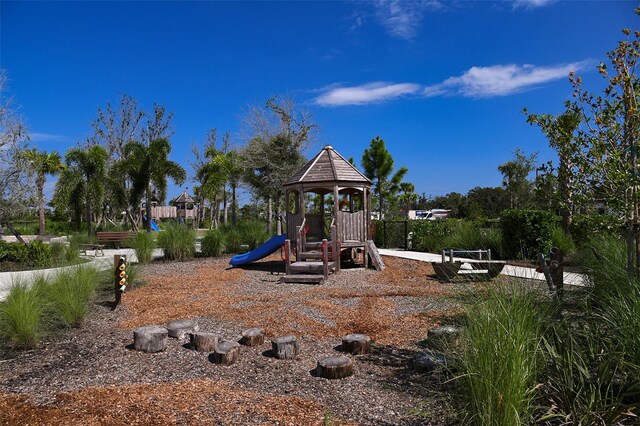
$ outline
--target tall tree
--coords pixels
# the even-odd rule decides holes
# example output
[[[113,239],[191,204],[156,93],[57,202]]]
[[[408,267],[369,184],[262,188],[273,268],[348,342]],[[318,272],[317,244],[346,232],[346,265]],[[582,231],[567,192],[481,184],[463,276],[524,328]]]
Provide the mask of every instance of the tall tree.
[[[527,207],[532,187],[528,177],[536,168],[537,152],[528,156],[518,147],[514,153],[514,159],[506,162],[498,166],[498,170],[503,174],[503,185],[509,195],[510,203],[510,208],[523,208]]]
[[[20,153],[25,149],[29,139],[21,118],[16,114],[10,98],[7,94],[6,81],[6,73],[0,69],[0,229],[4,224],[15,234],[19,241],[24,242],[11,224],[11,220],[25,213],[34,198],[32,180],[25,165],[25,159]]]
[[[640,175],[638,165],[638,159],[640,147],[640,116],[638,101],[640,93],[640,80],[637,75],[638,58],[640,57],[640,32],[623,29],[624,39],[619,42],[616,48],[607,54],[612,67],[602,62],[597,68],[607,83],[602,95],[596,95],[587,91],[582,88],[582,79],[573,73],[570,74],[570,81],[574,89],[574,102],[570,105],[580,114],[582,123],[578,133],[584,144],[579,152],[580,156],[581,184],[586,194],[600,198],[609,210],[619,215],[625,227],[625,235],[627,247],[627,269],[629,274],[640,276]],[[636,13],[640,15],[640,9],[636,9]]]
[[[32,170],[35,175],[35,181],[39,207],[39,235],[45,235],[45,210],[44,189],[47,175],[56,175],[62,170],[63,166],[59,153],[55,151],[49,153],[32,148],[34,149],[25,150],[22,154],[27,163],[28,167]]]
[[[283,189],[282,185],[304,164],[305,158],[303,154],[306,150],[315,140],[317,133],[317,125],[313,123],[312,116],[307,112],[298,108],[291,99],[283,98],[272,98],[267,101],[264,108],[252,108],[243,120],[243,132],[247,139],[247,143],[239,158],[241,167],[246,171],[243,178],[251,187],[256,195],[267,200],[268,210],[268,229],[272,228],[272,211],[275,210],[275,216],[277,220],[277,234],[282,233],[282,224],[280,220],[280,212],[282,201]]]
[[[89,148],[70,148],[65,155],[66,169],[62,174],[56,185],[56,192],[66,198],[68,203],[73,202],[72,196],[83,196],[85,209],[88,235],[92,235],[93,231],[92,226],[94,219],[96,207],[103,204],[105,189],[105,183],[107,179],[107,166],[108,152],[100,145],[94,145]]]
[[[399,185],[401,193],[399,198],[401,203],[403,204],[405,218],[408,218],[409,212],[412,205],[418,200],[418,196],[415,192],[415,185],[409,182],[403,182]]]
[[[362,159],[362,165],[366,176],[374,182],[374,191],[377,195],[378,203],[378,211],[381,219],[384,211],[385,201],[388,197],[392,198],[397,194],[400,189],[400,184],[408,171],[405,167],[401,167],[390,179],[389,177],[393,171],[394,161],[390,153],[386,148],[384,140],[377,136],[371,140],[369,148],[365,149]]]
[[[165,201],[167,188],[167,177],[171,178],[180,186],[186,178],[186,172],[178,163],[171,161],[168,157],[171,150],[171,143],[166,139],[154,139],[147,145],[140,142],[132,141],[127,143],[124,150],[126,158],[124,168],[133,182],[132,191],[134,200],[137,204],[144,193],[146,200],[146,231],[151,233],[151,202],[154,191],[157,199],[161,202]]]
[[[568,232],[572,221],[574,206],[574,184],[577,164],[579,160],[575,158],[576,153],[579,153],[582,143],[579,138],[577,132],[581,122],[581,116],[574,106],[568,105],[566,111],[558,116],[549,115],[529,114],[525,108],[524,112],[527,116],[527,122],[533,125],[537,125],[547,137],[550,147],[556,150],[559,162],[558,169],[558,192],[557,200],[560,207],[563,229]],[[546,177],[549,177],[549,173],[545,173]]]

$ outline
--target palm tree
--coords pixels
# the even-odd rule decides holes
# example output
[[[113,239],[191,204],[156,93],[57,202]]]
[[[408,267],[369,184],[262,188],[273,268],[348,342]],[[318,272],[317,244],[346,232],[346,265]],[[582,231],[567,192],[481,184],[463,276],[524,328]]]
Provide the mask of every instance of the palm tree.
[[[124,146],[125,158],[123,166],[133,183],[132,191],[133,205],[138,205],[142,195],[146,198],[146,231],[151,233],[151,200],[154,188],[158,199],[162,201],[166,198],[167,184],[167,177],[171,177],[176,184],[181,185],[186,178],[186,172],[179,164],[168,159],[171,148],[169,140],[163,138],[152,140],[148,145],[135,141],[129,142]]]
[[[67,151],[65,158],[67,166],[70,170],[69,179],[76,183],[76,188],[71,192],[76,194],[80,193],[84,194],[88,235],[92,236],[92,224],[95,206],[102,205],[105,191],[105,182],[107,179],[107,163],[108,155],[106,149],[99,145],[94,145],[87,149],[79,148],[72,148]]]
[[[219,152],[209,157],[212,158],[211,162],[216,170],[231,187],[232,199],[231,209],[232,213],[232,223],[235,227],[237,221],[236,210],[236,190],[241,177],[244,171],[239,160],[237,151],[229,151],[224,153]]]
[[[44,193],[44,187],[47,175],[54,175],[61,171],[64,167],[61,161],[61,158],[58,152],[54,151],[50,153],[33,148],[23,152],[23,157],[27,163],[28,167],[35,173],[36,177],[35,181],[39,205],[39,235],[42,236],[45,234]]]

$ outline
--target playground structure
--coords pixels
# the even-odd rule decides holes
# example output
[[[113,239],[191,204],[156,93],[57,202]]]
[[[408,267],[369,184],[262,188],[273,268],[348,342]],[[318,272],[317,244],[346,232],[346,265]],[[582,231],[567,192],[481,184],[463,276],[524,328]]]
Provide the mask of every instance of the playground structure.
[[[195,220],[198,212],[198,206],[194,199],[185,191],[174,199],[172,201],[173,205],[165,206],[158,206],[157,201],[153,200],[151,202],[151,207],[152,229],[157,230],[157,222],[161,222],[164,220],[177,220],[180,222],[187,223]],[[144,203],[140,206],[139,218],[142,220],[146,220],[146,212]]]
[[[369,251],[377,251],[371,241],[371,181],[331,147],[327,145],[283,185],[285,190],[286,220],[287,237],[284,248],[284,259],[286,263],[286,275],[282,278],[282,282],[309,282],[315,280],[320,281],[318,275],[326,279],[329,273],[339,271],[341,258],[353,261],[360,260],[367,268],[369,254],[376,260],[380,257]]]

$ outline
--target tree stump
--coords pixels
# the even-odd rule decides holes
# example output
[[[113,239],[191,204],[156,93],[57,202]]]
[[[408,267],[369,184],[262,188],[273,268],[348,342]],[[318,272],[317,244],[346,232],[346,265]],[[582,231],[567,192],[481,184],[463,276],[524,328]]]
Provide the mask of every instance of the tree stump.
[[[440,350],[445,350],[455,343],[458,338],[459,334],[459,329],[455,327],[451,326],[440,326],[432,328],[428,331],[427,338],[427,343],[429,347]]]
[[[319,377],[323,377],[329,379],[339,379],[347,377],[353,374],[353,364],[350,358],[343,356],[332,356],[319,360],[316,369],[316,373]]]
[[[279,359],[294,359],[299,353],[299,347],[295,336],[291,335],[279,337],[272,339],[272,352],[275,357]]]
[[[144,326],[134,330],[134,346],[135,350],[151,353],[162,351],[165,349],[168,334],[168,330],[166,328],[159,326]]]
[[[369,353],[371,340],[369,337],[363,334],[350,334],[342,337],[342,346],[344,351],[356,355]]]
[[[190,338],[191,347],[197,351],[202,352],[214,352],[218,344],[219,339],[219,335],[214,333],[204,332],[195,332],[189,334]]]
[[[252,328],[247,330],[242,333],[242,337],[240,343],[247,346],[256,346],[264,344],[264,330],[260,328]]]
[[[225,341],[218,344],[213,354],[213,361],[218,364],[227,365],[231,365],[237,361],[239,357],[239,352],[240,348],[238,342],[233,342]]]
[[[197,322],[195,320],[187,319],[181,319],[172,321],[167,325],[168,333],[169,337],[177,338],[179,340],[183,340],[188,333],[193,333],[198,331],[199,329]]]

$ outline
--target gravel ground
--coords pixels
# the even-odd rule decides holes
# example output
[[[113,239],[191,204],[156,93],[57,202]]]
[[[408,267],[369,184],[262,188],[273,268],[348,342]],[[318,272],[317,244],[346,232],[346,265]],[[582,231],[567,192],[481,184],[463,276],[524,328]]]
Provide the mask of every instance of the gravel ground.
[[[458,308],[453,294],[460,284],[443,284],[431,279],[429,264],[403,259],[385,258],[386,271],[353,269],[331,276],[323,286],[279,284],[283,265],[273,257],[244,269],[227,269],[228,259],[211,259],[186,262],[156,262],[142,269],[145,284],[125,294],[121,306],[112,312],[108,295],[103,295],[92,308],[84,326],[46,339],[38,349],[24,353],[6,354],[0,363],[0,424],[195,424],[203,422],[217,424],[358,424],[371,425],[456,424],[443,373],[420,374],[407,367],[429,328]],[[201,331],[217,332],[226,340],[237,340],[246,328],[260,325],[266,332],[265,344],[259,347],[241,347],[240,361],[228,368],[211,363],[209,354],[195,352],[185,343],[170,338],[165,352],[148,354],[132,350],[132,330],[141,325],[164,324],[178,318],[196,318]],[[371,354],[352,356],[356,373],[345,379],[332,381],[314,376],[317,359],[338,353],[341,335],[365,332],[376,342]],[[269,338],[292,333],[298,337],[302,352],[296,360],[284,361],[271,357]]]

